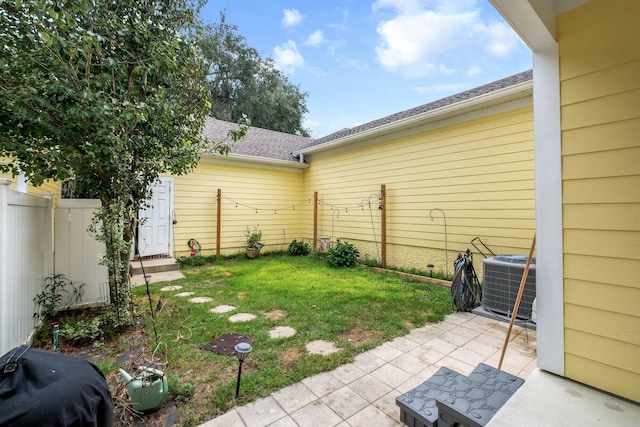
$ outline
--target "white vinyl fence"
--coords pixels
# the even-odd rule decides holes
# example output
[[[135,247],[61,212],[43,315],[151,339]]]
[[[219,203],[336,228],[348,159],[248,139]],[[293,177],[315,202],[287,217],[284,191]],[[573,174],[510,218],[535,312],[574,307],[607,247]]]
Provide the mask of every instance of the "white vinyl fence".
[[[36,325],[33,315],[36,309],[34,298],[43,288],[44,278],[53,274],[53,255],[52,202],[51,198],[30,195],[8,189],[8,181],[0,181],[0,356],[13,348],[30,341]]]
[[[94,210],[101,205],[99,200],[87,199],[60,199],[57,204],[55,218],[55,274],[62,274],[68,279],[75,283],[84,283],[82,300],[76,302],[65,300],[61,301],[61,306],[67,308],[75,308],[91,306],[104,306],[110,303],[107,267],[99,265],[99,256],[105,255],[105,243],[97,242],[92,234],[87,231],[91,223]]]
[[[54,239],[54,217],[51,197],[34,196],[8,189],[9,180],[0,180],[0,356],[15,347],[30,342],[37,324],[33,314],[38,310],[33,298],[43,291],[46,278],[56,274],[62,274],[71,281],[84,284],[84,294],[81,300],[74,304],[67,300],[61,301],[61,306],[72,308],[105,305],[109,305],[108,274],[106,267],[99,265],[99,255],[105,252],[104,244],[95,241],[94,237],[87,231],[93,212],[100,204],[98,200],[59,199],[55,216],[55,244]]]

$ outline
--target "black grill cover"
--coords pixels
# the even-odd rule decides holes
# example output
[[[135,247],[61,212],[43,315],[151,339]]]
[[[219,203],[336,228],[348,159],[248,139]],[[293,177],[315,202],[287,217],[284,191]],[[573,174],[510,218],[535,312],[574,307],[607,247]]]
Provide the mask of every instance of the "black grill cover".
[[[0,426],[54,426],[58,427],[83,426],[109,427],[113,425],[113,404],[106,380],[97,367],[80,357],[65,355],[59,353],[34,349],[24,345],[13,349],[0,358]]]

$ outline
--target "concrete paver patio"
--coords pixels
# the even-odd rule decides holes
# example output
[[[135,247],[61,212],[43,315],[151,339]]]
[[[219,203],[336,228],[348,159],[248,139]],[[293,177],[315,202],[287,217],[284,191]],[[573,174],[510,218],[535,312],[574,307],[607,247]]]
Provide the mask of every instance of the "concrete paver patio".
[[[300,426],[307,427],[326,426],[402,426],[395,401],[396,397],[414,388],[428,379],[441,367],[447,367],[467,376],[481,362],[497,368],[508,325],[503,322],[469,313],[453,313],[437,324],[429,324],[357,356],[353,363],[343,365],[331,371],[318,374],[275,392],[270,396],[236,408],[201,425],[201,427],[249,427],[272,426],[277,427]],[[536,367],[536,331],[514,326],[502,369],[526,380]]]

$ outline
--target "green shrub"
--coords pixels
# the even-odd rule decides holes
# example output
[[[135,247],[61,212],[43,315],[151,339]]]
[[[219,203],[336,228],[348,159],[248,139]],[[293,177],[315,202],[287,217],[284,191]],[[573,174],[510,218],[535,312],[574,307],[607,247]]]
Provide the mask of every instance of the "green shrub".
[[[305,242],[301,241],[299,242],[294,239],[290,244],[288,248],[288,254],[291,256],[306,256],[310,254],[311,248],[309,244]]]
[[[327,263],[332,267],[355,267],[358,263],[359,252],[355,246],[347,242],[341,242],[329,249],[326,258]]]

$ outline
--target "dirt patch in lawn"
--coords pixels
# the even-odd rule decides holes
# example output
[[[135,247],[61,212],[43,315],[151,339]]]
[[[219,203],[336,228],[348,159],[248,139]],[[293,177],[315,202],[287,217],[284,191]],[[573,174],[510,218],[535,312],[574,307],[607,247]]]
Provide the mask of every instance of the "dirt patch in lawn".
[[[346,341],[350,343],[355,346],[359,346],[365,344],[374,342],[382,338],[383,335],[382,332],[375,330],[367,329],[359,327],[355,327],[347,331],[343,332],[338,335],[341,340]]]
[[[284,317],[287,314],[283,311],[278,309],[267,312],[263,312],[264,317],[270,320],[278,320]]]
[[[286,366],[290,365],[302,356],[302,352],[296,347],[290,347],[281,354],[277,359]]]

